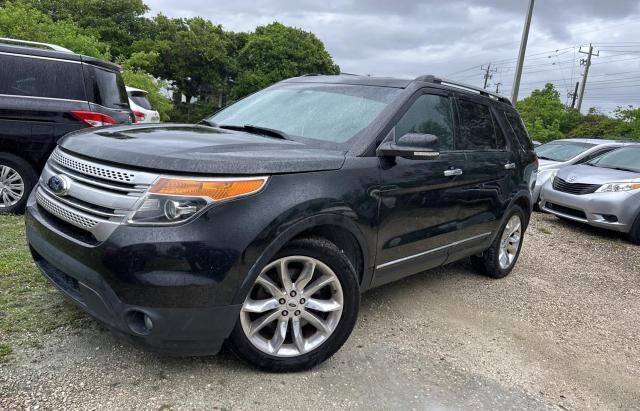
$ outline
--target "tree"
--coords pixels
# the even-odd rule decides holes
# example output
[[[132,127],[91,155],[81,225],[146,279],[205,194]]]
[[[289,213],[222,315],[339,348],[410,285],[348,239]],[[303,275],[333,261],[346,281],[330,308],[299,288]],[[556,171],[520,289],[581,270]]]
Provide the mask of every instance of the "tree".
[[[149,10],[142,0],[25,0],[25,1],[48,16],[54,21],[72,21],[101,41],[109,44],[113,56],[127,56],[130,52],[130,47],[133,42],[141,38],[146,28],[147,20],[143,15]]]
[[[564,106],[561,101],[559,92],[554,88],[553,84],[548,83],[542,90],[534,90],[531,95],[518,102],[516,106],[520,113],[532,139],[540,141],[548,141],[562,137],[561,124],[566,111]]]
[[[300,29],[288,27],[277,22],[268,25],[257,27],[255,31],[247,36],[246,42],[239,52],[238,57],[238,75],[235,81],[234,93],[235,97],[241,97],[284,79],[305,74],[339,74],[340,70],[326,50],[323,43],[313,34]]]
[[[53,43],[70,49],[75,52],[103,59],[110,59],[109,45],[101,42],[89,32],[70,21],[61,21],[55,22],[48,16],[31,6],[24,3],[6,1],[0,8],[0,37],[7,37],[40,42]]]

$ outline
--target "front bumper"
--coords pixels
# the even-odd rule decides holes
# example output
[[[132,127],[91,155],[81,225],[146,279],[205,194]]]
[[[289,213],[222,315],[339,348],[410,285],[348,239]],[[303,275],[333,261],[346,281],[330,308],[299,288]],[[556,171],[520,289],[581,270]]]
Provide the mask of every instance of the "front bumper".
[[[575,195],[554,190],[550,181],[541,189],[541,210],[568,219],[598,227],[625,233],[629,233],[640,210],[640,195],[635,192],[597,193],[582,195]]]
[[[96,245],[83,244],[56,227],[55,220],[38,206],[32,196],[29,200],[26,213],[27,238],[36,264],[45,277],[59,290],[81,308],[122,335],[153,350],[172,355],[205,355],[217,353],[235,325],[242,305],[230,304],[236,290],[224,285],[233,260],[211,244],[197,240],[201,232],[194,230],[173,228],[171,232],[155,232],[150,237],[148,229],[123,227],[117,230],[107,242]],[[140,322],[146,315],[151,323]]]

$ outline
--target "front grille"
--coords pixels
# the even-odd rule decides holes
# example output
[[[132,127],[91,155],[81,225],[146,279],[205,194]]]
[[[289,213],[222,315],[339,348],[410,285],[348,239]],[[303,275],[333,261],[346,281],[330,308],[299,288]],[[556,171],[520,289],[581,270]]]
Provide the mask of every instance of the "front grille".
[[[547,209],[554,211],[561,214],[578,218],[585,220],[587,220],[587,216],[583,211],[564,206],[548,202],[545,205]]]
[[[568,193],[576,195],[582,195],[594,193],[602,186],[595,184],[571,183],[561,178],[556,176],[553,181],[553,189],[557,191]]]
[[[82,215],[71,208],[67,208],[53,200],[44,193],[43,189],[39,187],[36,192],[36,200],[38,204],[50,213],[71,224],[89,231],[95,228],[99,223],[99,221]]]
[[[59,150],[55,150],[52,155],[52,159],[59,164],[67,168],[78,172],[84,174],[104,179],[121,182],[131,182],[135,177],[134,173],[125,171],[108,166],[97,166],[86,160],[75,158]]]
[[[125,218],[148,188],[157,178],[156,174],[120,168],[95,162],[73,155],[58,148],[53,153],[43,171],[35,196],[38,205],[57,221],[57,225],[68,224],[74,230],[63,230],[68,234],[80,229],[88,233],[97,241],[104,241],[120,225],[124,223]],[[64,176],[72,182],[66,195],[57,195],[46,184],[52,176]],[[76,239],[87,243],[86,236],[75,235]]]

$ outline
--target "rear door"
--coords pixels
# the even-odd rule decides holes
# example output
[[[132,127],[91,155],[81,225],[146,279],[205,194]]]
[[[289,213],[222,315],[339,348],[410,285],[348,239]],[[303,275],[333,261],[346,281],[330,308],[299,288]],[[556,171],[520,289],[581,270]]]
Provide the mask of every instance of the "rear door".
[[[455,151],[455,113],[452,99],[448,91],[427,89],[415,95],[393,129],[398,137],[408,133],[433,134],[439,138],[439,157],[434,159],[381,158],[380,218],[375,275],[373,285],[379,285],[442,264],[446,259],[449,246],[460,239],[457,231],[458,205],[458,195],[462,183],[456,171],[465,167],[466,158],[463,152]]]
[[[0,117],[0,151],[9,151],[26,159],[38,168],[42,167],[58,138],[71,131],[87,127],[73,117],[70,112],[76,110],[90,110],[85,97],[81,64],[77,61],[0,52]]]
[[[465,184],[465,190],[458,195],[465,198],[459,200],[459,216],[458,227],[461,237],[468,240],[457,249],[451,248],[452,259],[460,257],[455,252],[470,253],[474,247],[486,244],[497,229],[502,217],[508,206],[513,194],[517,191],[518,160],[511,150],[511,143],[507,138],[488,99],[460,94],[457,99],[459,130],[456,142],[457,148],[465,153],[467,161],[461,179]]]

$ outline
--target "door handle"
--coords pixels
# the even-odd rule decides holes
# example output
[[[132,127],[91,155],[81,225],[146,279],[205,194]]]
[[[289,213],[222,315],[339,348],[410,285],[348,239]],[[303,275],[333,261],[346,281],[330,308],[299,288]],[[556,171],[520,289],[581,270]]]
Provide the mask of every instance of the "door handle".
[[[516,164],[514,163],[508,163],[504,165],[504,168],[507,170],[512,170],[516,168]]]
[[[449,177],[462,175],[463,173],[462,169],[450,169],[444,171],[444,176]]]

